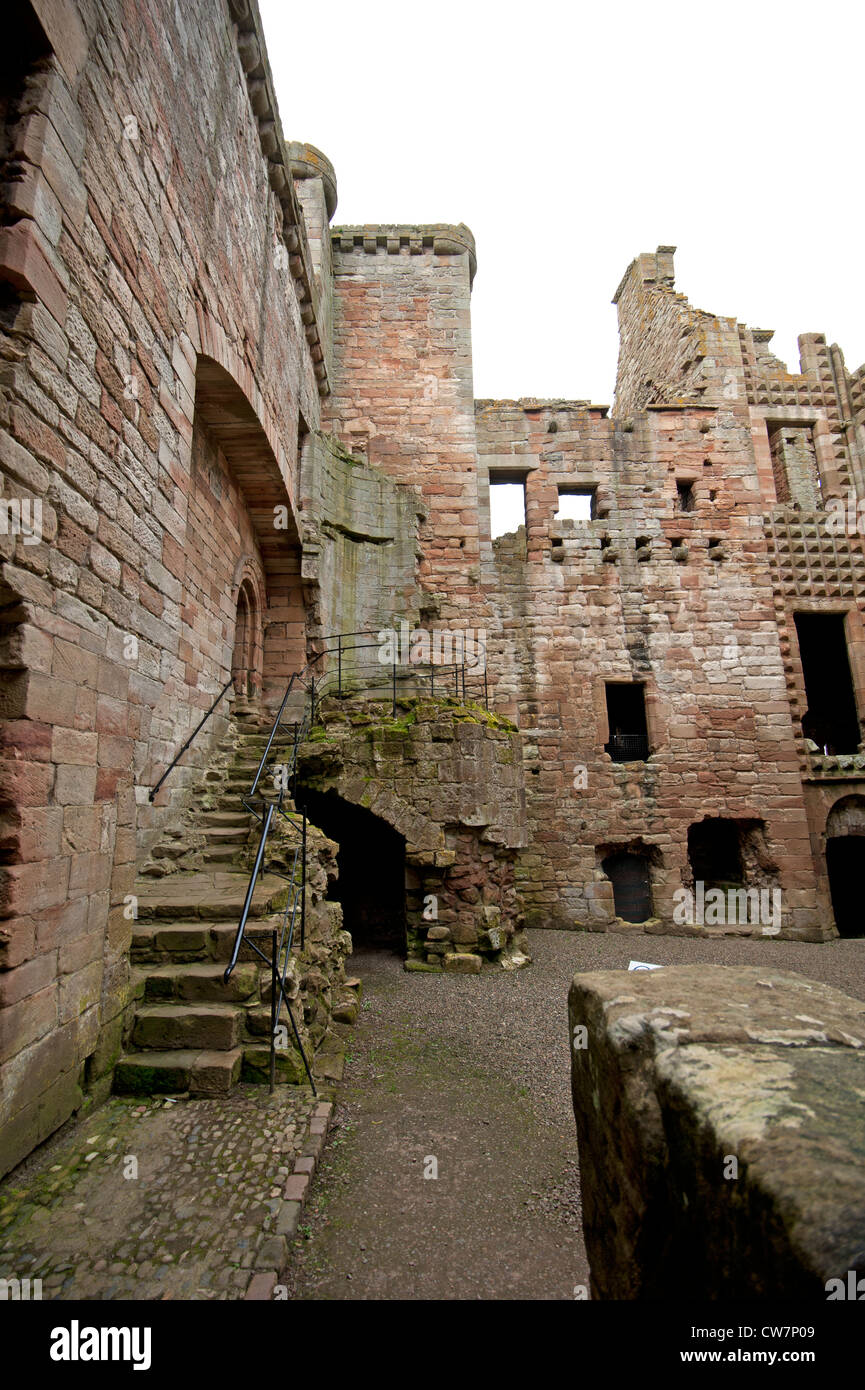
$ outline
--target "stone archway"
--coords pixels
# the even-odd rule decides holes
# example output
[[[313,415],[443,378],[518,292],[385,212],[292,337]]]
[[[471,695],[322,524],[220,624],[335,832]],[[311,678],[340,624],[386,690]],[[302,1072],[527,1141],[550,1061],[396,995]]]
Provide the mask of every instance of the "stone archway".
[[[261,402],[239,366],[237,380],[227,364],[203,352],[198,355],[195,385],[195,415],[223,460],[250,524],[250,532],[243,537],[243,553],[235,575],[234,597],[238,607],[235,636],[252,635],[253,647],[247,657],[235,639],[231,672],[241,678],[236,685],[239,699],[254,700],[257,707],[269,709],[279,704],[291,675],[306,663],[307,609],[295,499],[296,481],[281,448],[274,453]],[[248,578],[252,585],[240,597],[240,590]],[[244,689],[244,673],[250,679],[253,689]],[[227,628],[228,642],[232,640],[231,626]]]
[[[395,951],[404,957],[406,950],[406,839],[385,820],[363,807],[344,800],[334,792],[319,793],[303,788],[298,798],[314,824],[339,845],[337,859],[339,874],[335,896],[342,906],[344,927],[350,934],[355,947],[375,947]]]
[[[863,902],[861,868],[865,845],[865,796],[855,795],[844,796],[833,806],[827,818],[825,856],[832,906],[837,930],[842,937],[865,937],[865,902]]]

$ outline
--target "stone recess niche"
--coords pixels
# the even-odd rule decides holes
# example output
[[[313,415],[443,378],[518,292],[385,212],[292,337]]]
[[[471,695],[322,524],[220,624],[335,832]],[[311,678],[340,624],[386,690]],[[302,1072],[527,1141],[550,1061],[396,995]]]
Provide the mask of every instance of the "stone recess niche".
[[[772,968],[703,966],[670,967],[645,973],[600,972],[575,975],[569,995],[573,1101],[579,1142],[584,1226],[593,1297],[611,1299],[667,1299],[678,1289],[693,1298],[827,1297],[827,1281],[865,1272],[865,1136],[861,1106],[850,1099],[865,1094],[865,1005],[833,989]]]
[[[298,768],[298,802],[306,795],[333,797],[367,811],[402,835],[405,845],[405,923],[407,968],[479,973],[485,960],[512,970],[529,962],[522,913],[514,882],[514,860],[517,849],[526,843],[525,799],[519,734],[511,723],[480,708],[445,700],[407,699],[398,704],[396,717],[389,703],[325,700],[319,725],[301,751]],[[368,873],[375,879],[376,861],[372,854]]]

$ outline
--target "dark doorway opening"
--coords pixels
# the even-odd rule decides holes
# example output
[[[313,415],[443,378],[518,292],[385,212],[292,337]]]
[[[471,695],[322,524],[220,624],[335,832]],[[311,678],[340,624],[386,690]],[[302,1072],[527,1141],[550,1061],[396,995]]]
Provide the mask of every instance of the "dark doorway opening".
[[[652,903],[648,861],[644,857],[625,852],[610,855],[602,861],[602,869],[613,884],[615,915],[625,921],[636,923],[646,922],[652,915]]]
[[[829,839],[826,845],[826,859],[834,917],[839,934],[843,937],[865,937],[865,905],[863,907],[861,866],[865,852],[865,837],[848,835]]]
[[[711,817],[691,825],[688,830],[688,856],[695,883],[702,881],[707,889],[741,885],[743,881],[743,867],[741,849],[740,828],[735,821]]]
[[[604,748],[614,762],[643,761],[649,757],[649,747],[645,707],[644,686],[639,683],[608,683],[605,688],[609,731],[609,740]]]
[[[802,721],[803,735],[815,742],[824,753],[831,754],[858,752],[860,736],[855,697],[849,663],[843,614],[796,613],[795,620],[808,707]]]
[[[397,831],[367,810],[344,801],[334,793],[320,793],[298,788],[297,804],[305,808],[310,821],[339,845],[337,860],[339,876],[333,897],[342,904],[344,928],[351,934],[353,945],[391,949],[404,955],[406,946],[405,886],[405,840]]]

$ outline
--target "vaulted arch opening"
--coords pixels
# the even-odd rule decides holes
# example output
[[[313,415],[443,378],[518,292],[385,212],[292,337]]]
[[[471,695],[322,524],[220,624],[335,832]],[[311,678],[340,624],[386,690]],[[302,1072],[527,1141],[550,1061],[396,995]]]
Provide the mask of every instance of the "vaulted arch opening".
[[[292,499],[294,487],[285,458],[277,458],[253,404],[230,373],[214,359],[200,355],[196,373],[195,416],[198,433],[208,444],[200,449],[195,479],[202,501],[195,514],[203,534],[203,549],[213,548],[216,566],[232,557],[242,571],[234,576],[239,587],[223,599],[224,632],[239,701],[256,702],[267,709],[279,703],[291,675],[306,662],[306,608],[302,578],[301,545]],[[223,541],[220,530],[228,523],[230,532]]]
[[[338,858],[339,879],[334,895],[342,904],[344,928],[351,934],[354,946],[392,950],[404,955],[406,946],[406,891],[405,838],[387,823],[364,808],[348,802],[332,792],[321,793],[304,789],[298,792],[298,802],[304,806],[311,821],[339,845]]]

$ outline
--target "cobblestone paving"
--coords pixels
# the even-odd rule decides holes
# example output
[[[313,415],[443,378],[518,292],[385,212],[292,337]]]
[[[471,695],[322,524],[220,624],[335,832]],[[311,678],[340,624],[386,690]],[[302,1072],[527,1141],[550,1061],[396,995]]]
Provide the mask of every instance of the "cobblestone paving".
[[[268,1249],[286,1181],[303,1144],[316,1103],[309,1088],[279,1086],[273,1098],[265,1087],[242,1085],[229,1096],[210,1099],[116,1097],[56,1139],[0,1186],[0,1278],[42,1278],[42,1299],[243,1299],[253,1269],[268,1263]]]

